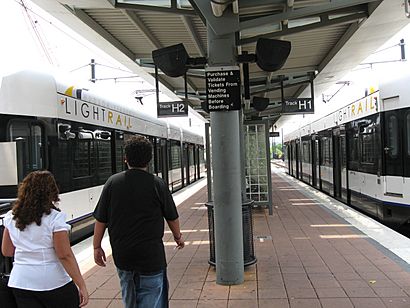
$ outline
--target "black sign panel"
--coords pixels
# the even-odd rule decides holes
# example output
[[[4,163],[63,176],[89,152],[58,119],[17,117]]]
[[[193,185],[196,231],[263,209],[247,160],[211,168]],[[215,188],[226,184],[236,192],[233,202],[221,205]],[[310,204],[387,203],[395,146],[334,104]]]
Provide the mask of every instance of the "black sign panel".
[[[239,68],[234,67],[224,68],[222,67],[217,70],[213,68],[206,71],[206,83],[207,103],[207,107],[210,112],[215,111],[220,111],[241,110],[240,83],[240,73]]]
[[[314,113],[314,102],[312,98],[292,98],[290,99],[285,99],[282,103],[282,114],[291,114],[310,113]]]
[[[188,103],[185,101],[172,101],[170,102],[158,102],[157,105],[157,114],[158,118],[163,117],[174,117],[187,116],[188,114]]]
[[[269,132],[269,137],[279,137],[280,136],[279,132]]]

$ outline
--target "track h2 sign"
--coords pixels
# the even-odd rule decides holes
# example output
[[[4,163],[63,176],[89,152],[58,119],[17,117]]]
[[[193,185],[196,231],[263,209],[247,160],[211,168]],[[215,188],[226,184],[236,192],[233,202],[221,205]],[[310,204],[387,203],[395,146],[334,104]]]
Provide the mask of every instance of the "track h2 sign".
[[[172,101],[170,102],[158,102],[157,105],[157,116],[158,118],[163,117],[174,117],[187,116],[188,114],[188,105],[186,101]]]
[[[206,83],[207,107],[210,112],[215,111],[220,111],[241,110],[240,83],[240,74],[239,67],[235,66],[227,66],[225,67],[211,67],[206,69]]]

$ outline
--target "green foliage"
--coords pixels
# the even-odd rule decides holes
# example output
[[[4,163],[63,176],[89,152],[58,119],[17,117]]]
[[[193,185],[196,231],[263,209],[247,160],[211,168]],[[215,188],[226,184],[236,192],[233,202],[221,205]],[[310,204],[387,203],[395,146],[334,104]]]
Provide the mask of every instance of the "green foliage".
[[[271,157],[275,159],[279,158],[279,160],[282,156],[283,155],[282,150],[282,144],[280,143],[276,144],[272,144],[271,147]]]

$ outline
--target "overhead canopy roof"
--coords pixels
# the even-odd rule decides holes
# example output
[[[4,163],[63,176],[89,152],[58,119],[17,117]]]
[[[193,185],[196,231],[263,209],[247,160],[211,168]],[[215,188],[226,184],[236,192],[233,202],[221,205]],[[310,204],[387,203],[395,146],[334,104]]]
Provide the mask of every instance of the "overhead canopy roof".
[[[257,39],[263,37],[291,41],[291,52],[284,66],[278,71],[271,73],[262,71],[255,63],[250,63],[250,94],[270,98],[270,104],[265,111],[257,112],[251,108],[244,112],[249,117],[261,116],[271,118],[273,124],[280,116],[280,105],[281,99],[280,80],[284,85],[284,97],[310,96],[309,80],[313,75],[315,94],[318,95],[341,78],[407,24],[402,1],[396,0],[375,1],[371,0],[247,0],[234,1],[228,0],[210,1],[199,0],[32,0],[38,5],[72,28],[85,38],[115,58],[132,71],[154,84],[151,54],[152,50],[183,43],[190,57],[207,57],[207,24],[217,33],[221,35],[233,31],[237,33],[238,53],[254,53]],[[206,100],[204,69],[189,69],[187,81],[189,97],[191,106],[206,117],[206,113],[201,110],[201,100]],[[175,99],[184,97],[184,78],[173,78],[160,74],[161,91]],[[216,16],[223,13],[225,8],[225,14],[239,14],[239,23],[221,24],[221,19]],[[222,6],[214,3],[227,3]]]

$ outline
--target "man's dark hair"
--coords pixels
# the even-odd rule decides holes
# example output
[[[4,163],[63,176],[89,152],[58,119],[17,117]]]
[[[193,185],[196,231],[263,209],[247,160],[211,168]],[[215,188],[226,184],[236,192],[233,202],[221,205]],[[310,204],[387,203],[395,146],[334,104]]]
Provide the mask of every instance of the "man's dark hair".
[[[125,142],[125,153],[126,159],[130,167],[138,168],[142,168],[146,167],[152,158],[152,151],[153,147],[151,142],[146,138],[142,136],[134,136]]]

